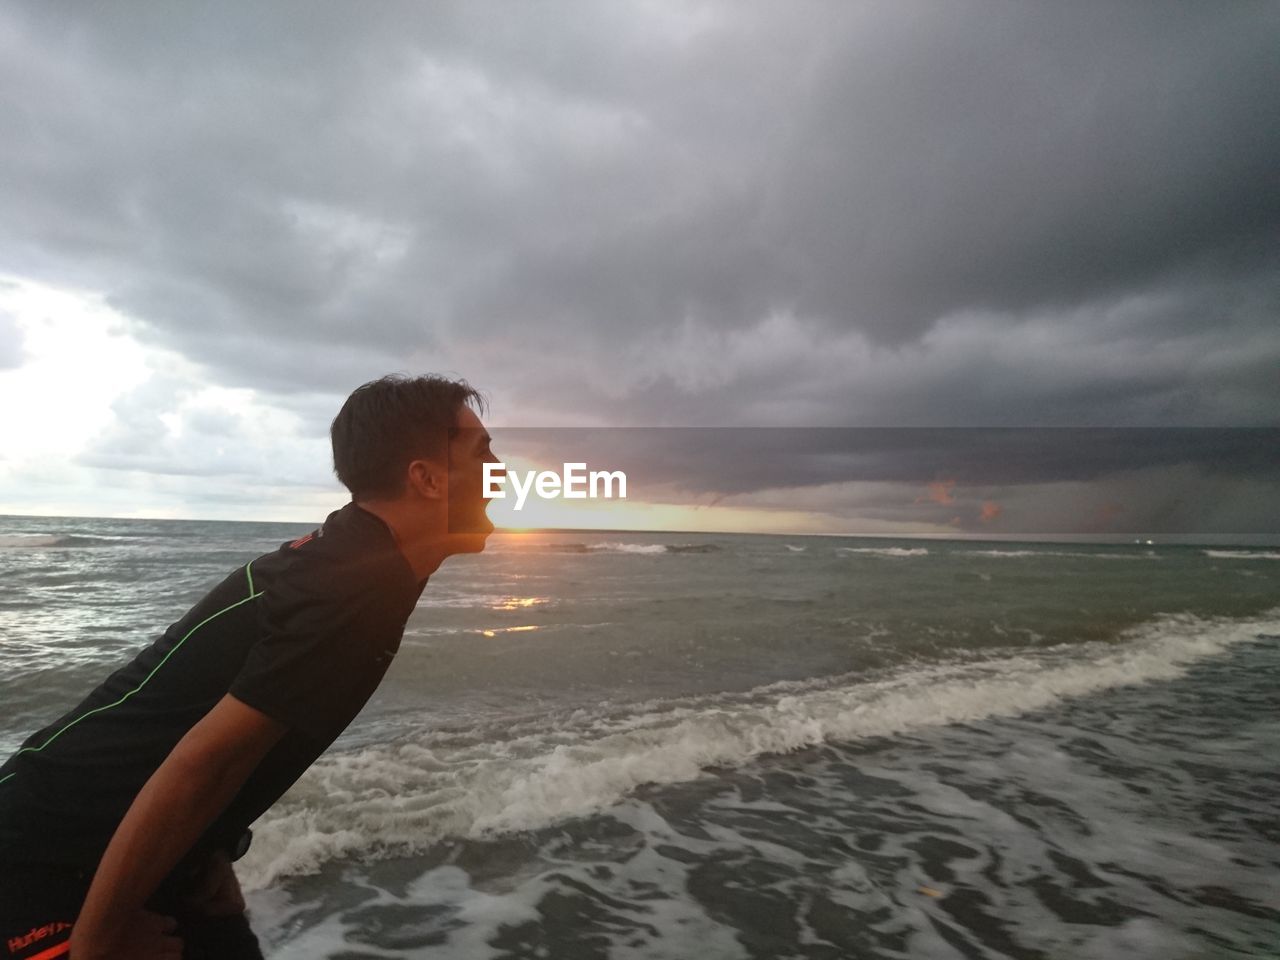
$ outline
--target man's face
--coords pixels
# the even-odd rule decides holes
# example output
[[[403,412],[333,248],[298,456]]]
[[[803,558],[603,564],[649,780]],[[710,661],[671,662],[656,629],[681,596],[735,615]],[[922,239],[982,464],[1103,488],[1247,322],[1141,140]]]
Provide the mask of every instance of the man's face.
[[[484,549],[485,541],[494,528],[485,511],[490,499],[483,496],[483,476],[484,464],[501,462],[494,456],[490,446],[491,438],[478,417],[470,408],[462,407],[457,416],[457,431],[450,441],[448,483],[448,534],[458,552],[478,552]]]

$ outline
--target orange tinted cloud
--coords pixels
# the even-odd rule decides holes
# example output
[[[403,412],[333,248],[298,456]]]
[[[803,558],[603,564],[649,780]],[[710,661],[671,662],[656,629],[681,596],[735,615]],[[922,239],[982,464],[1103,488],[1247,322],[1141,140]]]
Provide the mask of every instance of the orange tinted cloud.
[[[978,519],[980,523],[989,523],[993,521],[1002,514],[1003,510],[1001,505],[992,501],[985,501],[982,506],[980,515]]]
[[[954,498],[950,492],[956,485],[956,480],[941,480],[933,482],[928,485],[928,493],[923,496],[916,498],[915,503],[933,502],[946,505],[954,502]]]

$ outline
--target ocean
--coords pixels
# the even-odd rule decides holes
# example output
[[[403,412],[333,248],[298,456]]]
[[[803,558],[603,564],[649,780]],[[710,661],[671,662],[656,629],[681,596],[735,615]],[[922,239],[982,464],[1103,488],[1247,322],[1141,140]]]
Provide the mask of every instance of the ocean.
[[[255,926],[272,960],[395,958],[831,958],[1280,958],[1280,552],[1273,548],[975,542],[704,534],[530,533],[494,535],[484,555],[451,558],[430,580],[381,689],[339,741],[255,827],[252,849],[237,865]],[[292,524],[0,517],[0,755],[69,707],[236,566],[315,526]]]

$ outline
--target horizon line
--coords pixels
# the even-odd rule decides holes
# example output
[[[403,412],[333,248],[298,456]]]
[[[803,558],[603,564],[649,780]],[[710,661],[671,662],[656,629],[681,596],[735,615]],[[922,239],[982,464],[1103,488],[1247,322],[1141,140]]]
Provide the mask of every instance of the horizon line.
[[[1231,545],[1269,547],[1280,545],[1280,533],[1229,533],[1225,532],[1163,533],[1140,532],[1090,533],[1047,532],[1005,533],[1000,532],[914,533],[805,532],[647,528],[547,527],[495,527],[492,533],[501,535],[630,534],[653,534],[719,536],[818,537],[852,539],[877,539],[952,542],[1052,542],[1061,540],[1116,545],[1177,546],[1220,545],[1191,538],[1231,539],[1239,542]],[[68,514],[30,514],[0,513],[0,519],[73,520],[105,520],[168,523],[225,523],[229,524],[314,525],[315,521],[269,520],[234,520],[191,517],[103,516]]]

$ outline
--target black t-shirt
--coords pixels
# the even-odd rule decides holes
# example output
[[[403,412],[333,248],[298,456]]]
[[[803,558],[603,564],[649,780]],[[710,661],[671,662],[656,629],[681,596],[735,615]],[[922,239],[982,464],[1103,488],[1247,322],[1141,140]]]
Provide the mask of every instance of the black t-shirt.
[[[93,868],[141,787],[185,733],[228,693],[288,726],[287,731],[249,776],[244,785],[179,866],[187,866],[216,848],[233,849],[248,826],[269,808],[350,723],[382,680],[426,581],[417,581],[383,520],[351,503],[330,515],[321,528],[235,570],[129,664],[117,670],[73,709],[27,739],[0,769],[0,869],[27,863]]]

